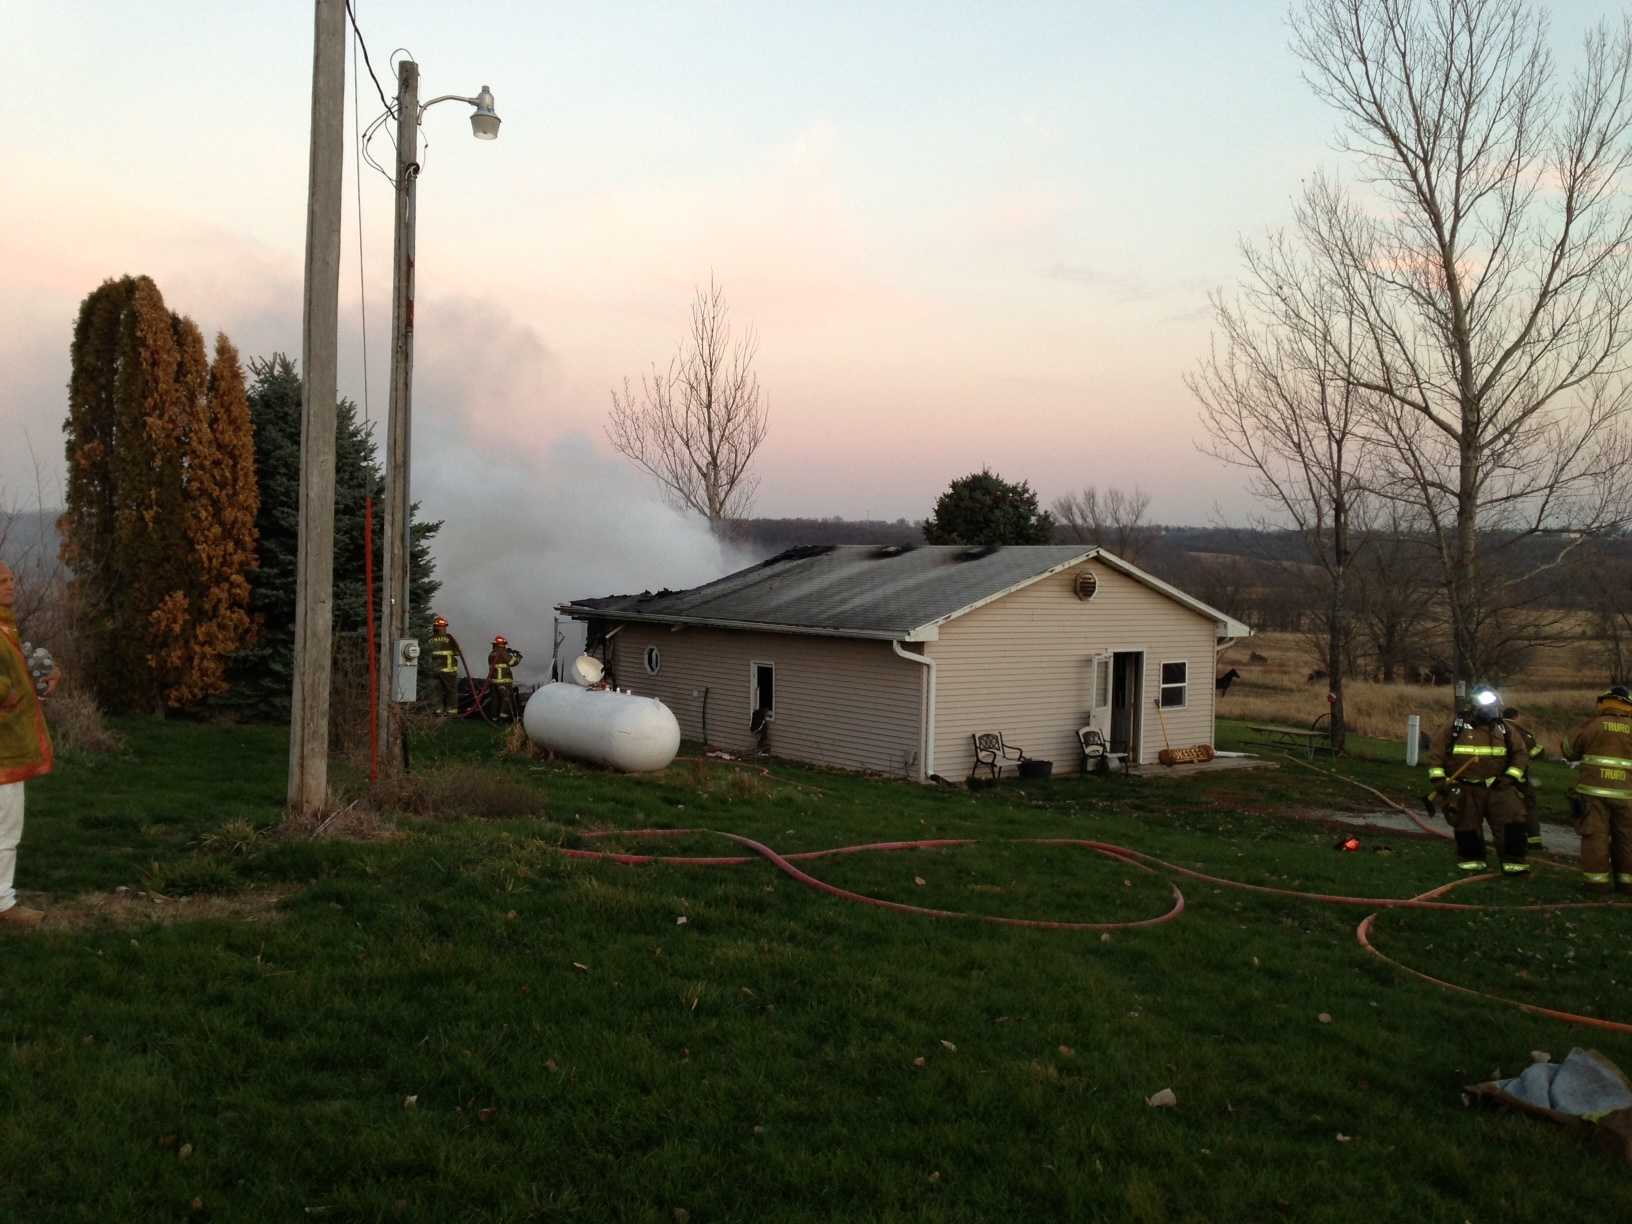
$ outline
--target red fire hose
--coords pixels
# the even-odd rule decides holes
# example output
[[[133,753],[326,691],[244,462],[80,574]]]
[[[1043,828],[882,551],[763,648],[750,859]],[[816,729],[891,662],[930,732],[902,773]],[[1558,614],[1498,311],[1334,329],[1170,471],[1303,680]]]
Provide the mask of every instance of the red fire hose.
[[[1014,918],[936,909],[868,896],[827,883],[794,866],[795,862],[857,853],[961,847],[977,844],[977,839],[929,839],[861,844],[783,855],[763,843],[738,834],[702,829],[640,829],[590,832],[584,836],[594,839],[623,836],[649,839],[701,835],[721,837],[750,849],[752,856],[669,856],[563,848],[561,852],[569,857],[634,865],[654,864],[713,867],[746,865],[762,858],[803,885],[836,898],[908,914],[945,919],[973,920],[1002,925],[1061,931],[1105,931],[1162,925],[1179,917],[1185,909],[1183,893],[1172,883],[1173,905],[1155,918],[1096,923]],[[1630,908],[1613,902],[1588,901],[1502,905],[1448,902],[1438,899],[1457,886],[1493,877],[1483,875],[1456,880],[1411,898],[1373,898],[1311,892],[1246,883],[1186,868],[1134,849],[1086,839],[1066,838],[1021,838],[1019,844],[1080,847],[1157,876],[1168,873],[1221,887],[1326,904],[1412,910],[1547,912],[1563,909]],[[1610,1032],[1632,1034],[1632,1024],[1531,1005],[1437,979],[1387,958],[1369,942],[1378,911],[1365,916],[1356,931],[1357,942],[1371,955],[1411,975],[1445,989],[1518,1008],[1531,1014]]]

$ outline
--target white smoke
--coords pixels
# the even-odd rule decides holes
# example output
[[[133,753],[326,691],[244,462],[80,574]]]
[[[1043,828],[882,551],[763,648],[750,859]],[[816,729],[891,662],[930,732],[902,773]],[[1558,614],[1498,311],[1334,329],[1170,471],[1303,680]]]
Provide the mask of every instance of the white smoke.
[[[448,618],[473,670],[481,670],[493,635],[503,633],[524,656],[517,677],[533,682],[549,677],[555,605],[572,599],[698,585],[751,563],[751,558],[719,543],[699,517],[682,515],[659,500],[652,481],[579,431],[563,431],[552,419],[552,398],[558,384],[553,357],[534,331],[484,307],[438,302],[434,327],[419,331],[422,340],[436,337],[416,355],[412,494],[425,518],[445,520],[433,548],[442,585],[435,610]],[[582,628],[563,621],[565,660],[581,647]]]

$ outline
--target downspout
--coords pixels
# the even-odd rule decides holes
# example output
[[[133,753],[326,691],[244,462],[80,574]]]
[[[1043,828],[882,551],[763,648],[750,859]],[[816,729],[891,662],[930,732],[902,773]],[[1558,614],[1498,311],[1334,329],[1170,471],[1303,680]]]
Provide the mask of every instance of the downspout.
[[[934,766],[935,736],[934,732],[936,688],[936,661],[926,653],[921,654],[905,651],[900,640],[891,640],[892,650],[899,657],[926,668],[926,692],[924,702],[924,721],[922,739],[923,762],[922,767],[923,781],[935,780]]]

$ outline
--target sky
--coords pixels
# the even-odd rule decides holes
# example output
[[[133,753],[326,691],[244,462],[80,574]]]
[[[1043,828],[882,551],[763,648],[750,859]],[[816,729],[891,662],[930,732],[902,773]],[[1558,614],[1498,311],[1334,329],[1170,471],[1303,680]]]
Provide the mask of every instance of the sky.
[[[1240,475],[1199,451],[1196,407],[1183,382],[1210,343],[1209,292],[1235,283],[1241,241],[1286,223],[1302,176],[1345,166],[1330,144],[1336,122],[1303,85],[1279,3],[799,3],[704,0],[586,5],[355,0],[357,19],[387,94],[397,47],[420,62],[422,97],[492,88],[504,127],[497,142],[473,141],[461,102],[427,111],[419,188],[413,493],[446,528],[438,560],[454,585],[483,582],[545,549],[626,555],[619,571],[633,587],[688,580],[723,563],[690,528],[652,506],[650,485],[612,454],[603,433],[611,388],[672,355],[695,287],[717,278],[738,327],[755,329],[771,427],[758,461],[760,514],[921,519],[951,478],[985,467],[1030,483],[1046,501],[1089,484],[1144,488],[1156,522],[1208,523],[1250,512]],[[299,353],[313,10],[293,0],[0,3],[0,150],[0,505],[60,501],[62,421],[71,327],[79,301],[107,276],[145,273],[210,335],[225,329],[244,354]],[[366,166],[356,176],[348,141],[341,294],[341,387],[383,426],[389,361],[392,187]],[[1612,7],[1587,1],[1553,5],[1555,39],[1565,48]],[[365,125],[383,108],[366,71],[353,74],[348,50],[348,132],[354,87]]]

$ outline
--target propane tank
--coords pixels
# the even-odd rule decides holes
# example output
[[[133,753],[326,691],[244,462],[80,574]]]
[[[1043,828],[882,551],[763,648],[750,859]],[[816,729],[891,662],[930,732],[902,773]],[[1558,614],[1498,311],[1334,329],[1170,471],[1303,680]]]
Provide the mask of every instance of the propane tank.
[[[627,772],[646,772],[664,769],[674,758],[680,745],[680,730],[674,714],[657,699],[606,689],[591,689],[556,681],[537,688],[526,702],[523,715],[524,730],[532,742],[562,755],[601,764]]]

